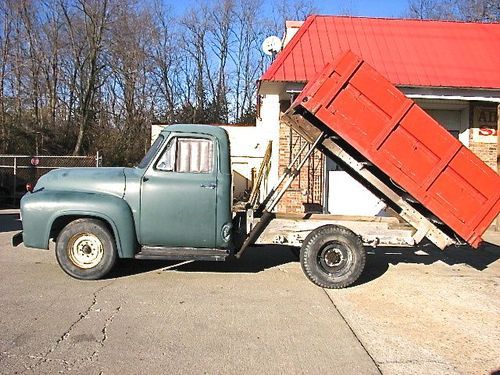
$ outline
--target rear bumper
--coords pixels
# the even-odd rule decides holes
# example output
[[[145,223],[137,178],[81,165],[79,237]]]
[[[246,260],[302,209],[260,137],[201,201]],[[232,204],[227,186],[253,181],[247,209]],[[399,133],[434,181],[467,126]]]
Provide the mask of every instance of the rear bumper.
[[[12,237],[12,246],[15,247],[19,245],[23,242],[23,231],[19,232]]]

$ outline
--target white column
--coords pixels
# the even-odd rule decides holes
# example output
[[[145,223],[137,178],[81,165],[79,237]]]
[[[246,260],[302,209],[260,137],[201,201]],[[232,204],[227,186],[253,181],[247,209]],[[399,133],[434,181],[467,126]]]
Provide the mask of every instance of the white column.
[[[261,136],[262,141],[266,143],[270,140],[272,141],[272,151],[270,172],[267,185],[267,191],[262,191],[266,194],[268,190],[274,186],[278,179],[279,157],[279,127],[280,111],[279,94],[271,94],[261,94],[261,99],[260,118],[258,118],[256,123],[257,127],[257,131]]]

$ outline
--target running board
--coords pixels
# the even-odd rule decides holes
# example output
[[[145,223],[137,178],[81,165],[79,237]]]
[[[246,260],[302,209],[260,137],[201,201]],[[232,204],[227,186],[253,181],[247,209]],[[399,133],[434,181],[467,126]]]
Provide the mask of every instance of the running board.
[[[229,250],[223,249],[201,248],[171,247],[173,248],[161,247],[142,247],[141,251],[135,255],[135,259],[160,260],[190,260],[213,261],[224,261],[229,254]]]

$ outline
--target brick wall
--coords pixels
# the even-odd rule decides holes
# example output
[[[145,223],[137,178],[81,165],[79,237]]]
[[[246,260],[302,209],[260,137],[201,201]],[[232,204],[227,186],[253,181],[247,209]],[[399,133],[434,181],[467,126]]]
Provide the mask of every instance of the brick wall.
[[[497,169],[497,145],[495,144],[477,143],[472,141],[472,138],[469,145],[470,150],[474,153],[479,156],[479,158],[483,161],[489,166],[496,171]]]
[[[306,162],[300,173],[287,191],[278,205],[277,211],[291,213],[316,212],[321,211],[323,203],[323,179],[324,157],[319,151],[315,151]],[[279,176],[283,175],[285,169],[289,164],[291,160],[295,157],[306,142],[303,138],[284,124],[280,123],[279,160]]]
[[[476,154],[483,161],[497,172],[497,159],[498,155],[496,138],[494,135],[488,137],[494,141],[490,143],[485,142],[477,137],[478,127],[484,125],[494,132],[497,125],[496,126],[498,120],[496,115],[497,107],[495,104],[489,105],[484,105],[484,103],[472,103],[469,117],[470,121],[469,144],[470,150]],[[484,120],[488,120],[483,122],[479,121],[477,109],[489,109],[488,114]]]

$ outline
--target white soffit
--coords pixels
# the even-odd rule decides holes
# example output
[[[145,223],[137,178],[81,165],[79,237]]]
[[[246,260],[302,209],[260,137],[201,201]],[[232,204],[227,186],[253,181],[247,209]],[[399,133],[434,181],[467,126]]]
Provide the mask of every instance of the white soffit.
[[[412,99],[426,99],[449,100],[473,101],[487,102],[491,102],[500,103],[500,98],[491,97],[475,96],[471,96],[449,95],[443,95],[421,94],[406,94],[406,96]]]

